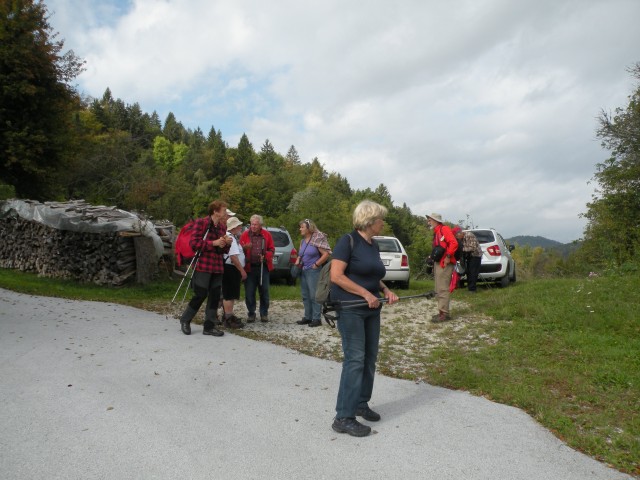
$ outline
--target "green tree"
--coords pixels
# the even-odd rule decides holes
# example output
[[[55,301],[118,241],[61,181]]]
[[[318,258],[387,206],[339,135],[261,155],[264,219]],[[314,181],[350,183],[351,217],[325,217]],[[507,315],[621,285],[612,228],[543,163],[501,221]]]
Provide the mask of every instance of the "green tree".
[[[300,163],[300,159],[299,155],[297,151],[293,145],[292,144],[288,151],[285,158],[288,164],[299,165]]]
[[[255,152],[246,134],[243,134],[239,142],[234,160],[235,167],[234,172],[243,175],[248,175],[254,172],[255,164]]]
[[[0,166],[0,180],[15,187],[17,195],[42,200],[59,195],[64,190],[58,175],[68,161],[72,117],[72,111],[79,106],[79,97],[69,84],[83,69],[83,62],[71,51],[62,54],[63,41],[55,41],[56,36],[47,20],[48,12],[44,3],[31,0],[0,1]]]
[[[598,186],[591,202],[587,204],[587,211],[584,215],[588,220],[582,250],[582,254],[600,263],[613,260],[617,265],[636,259],[640,243],[640,82],[628,98],[629,102],[626,108],[617,108],[614,115],[603,111],[599,117],[599,127],[596,134],[602,141],[602,146],[611,152],[611,156],[602,163],[598,164],[594,179]],[[628,69],[636,80],[640,81],[640,62]]]

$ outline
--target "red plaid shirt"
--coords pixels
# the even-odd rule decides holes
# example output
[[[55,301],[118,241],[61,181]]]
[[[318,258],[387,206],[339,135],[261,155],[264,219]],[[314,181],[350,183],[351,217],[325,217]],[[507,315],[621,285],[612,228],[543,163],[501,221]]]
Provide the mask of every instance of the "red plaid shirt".
[[[200,256],[195,267],[196,271],[222,274],[224,270],[224,261],[223,254],[228,253],[230,246],[228,245],[223,248],[211,245],[213,241],[226,235],[226,225],[222,223],[218,223],[218,225],[214,225],[209,216],[196,220],[190,240],[190,246],[196,252],[201,251]],[[205,239],[204,237],[208,227],[209,230]]]

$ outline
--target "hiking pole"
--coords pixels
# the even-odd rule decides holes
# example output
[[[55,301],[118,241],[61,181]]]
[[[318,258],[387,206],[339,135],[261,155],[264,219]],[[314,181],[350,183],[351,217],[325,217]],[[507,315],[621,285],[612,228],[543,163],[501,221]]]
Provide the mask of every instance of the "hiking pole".
[[[261,288],[263,284],[263,267],[265,259],[265,239],[263,236],[262,241],[262,256],[260,266],[260,277],[259,284]]]
[[[364,306],[368,306],[368,302],[365,300],[351,300],[328,302],[324,302],[322,312],[326,322],[332,327],[335,328],[335,320],[338,318],[334,315],[330,315],[329,312],[337,311],[351,308],[355,308]],[[398,300],[403,300],[415,298],[432,298],[436,296],[436,291],[430,291],[421,294],[399,297]],[[378,298],[379,302],[383,304],[388,302],[388,298]]]
[[[189,276],[189,272],[192,268],[190,280],[193,276],[193,272],[195,271],[195,266],[196,266],[202,251],[203,244],[200,250],[198,250],[192,259],[182,280],[171,301],[171,304],[174,304],[176,298],[185,280]],[[210,227],[206,231],[202,239],[203,243],[204,242],[208,234]],[[182,301],[183,303],[186,296],[187,288],[185,290]]]

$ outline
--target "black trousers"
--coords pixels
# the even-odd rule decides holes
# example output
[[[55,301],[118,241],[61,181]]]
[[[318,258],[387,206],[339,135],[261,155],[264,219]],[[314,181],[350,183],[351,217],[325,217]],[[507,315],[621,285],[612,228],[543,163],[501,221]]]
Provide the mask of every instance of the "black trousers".
[[[222,274],[218,274],[201,272],[195,271],[191,283],[195,295],[190,300],[189,305],[194,311],[198,311],[205,299],[207,299],[207,303],[205,313],[205,321],[213,322],[217,316],[217,311],[220,299],[222,283]]]
[[[468,291],[476,291],[476,286],[481,264],[481,257],[478,257],[470,255],[465,255],[466,265],[466,271],[468,287]]]

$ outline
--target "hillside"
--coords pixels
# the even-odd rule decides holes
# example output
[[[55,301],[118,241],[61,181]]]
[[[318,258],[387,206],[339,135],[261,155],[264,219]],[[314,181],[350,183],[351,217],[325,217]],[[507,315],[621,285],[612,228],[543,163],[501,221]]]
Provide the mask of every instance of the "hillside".
[[[507,243],[522,246],[526,245],[533,248],[537,247],[541,247],[546,250],[556,250],[561,256],[566,258],[569,254],[578,248],[579,244],[580,243],[574,242],[566,244],[539,236],[517,236],[507,239],[506,238]]]

